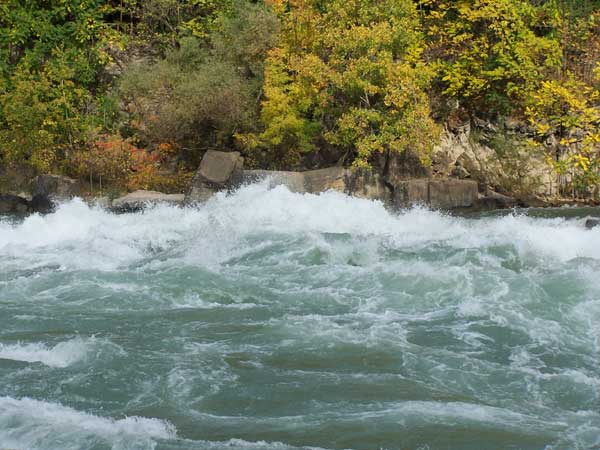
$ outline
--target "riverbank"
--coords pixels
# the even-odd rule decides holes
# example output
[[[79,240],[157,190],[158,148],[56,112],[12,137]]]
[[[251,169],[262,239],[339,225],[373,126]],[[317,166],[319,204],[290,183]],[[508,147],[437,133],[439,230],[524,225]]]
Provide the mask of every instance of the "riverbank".
[[[381,201],[391,211],[419,205],[450,212],[472,212],[519,207],[552,207],[566,205],[597,205],[596,201],[585,202],[557,197],[546,198],[532,195],[520,198],[497,192],[481,181],[435,174],[414,155],[409,152],[399,155],[383,155],[371,169],[353,169],[339,166],[300,172],[245,169],[243,157],[237,152],[207,151],[204,156],[187,192],[183,194],[166,194],[161,192],[141,190],[123,195],[87,195],[81,183],[67,177],[55,175],[40,175],[29,182],[30,192],[0,194],[0,213],[16,213],[21,214],[34,212],[45,213],[50,212],[56,202],[79,196],[92,204],[96,204],[117,212],[129,212],[139,210],[150,204],[163,203],[180,205],[204,202],[220,191],[230,192],[242,186],[266,179],[271,186],[284,185],[292,192],[316,194],[328,191],[338,191],[354,197]]]

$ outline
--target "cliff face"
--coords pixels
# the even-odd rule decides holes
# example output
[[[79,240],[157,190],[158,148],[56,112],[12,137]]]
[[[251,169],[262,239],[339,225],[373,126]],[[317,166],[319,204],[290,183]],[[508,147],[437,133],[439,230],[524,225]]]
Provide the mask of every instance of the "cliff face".
[[[538,148],[528,148],[524,143],[527,135],[516,130],[490,124],[487,124],[487,130],[474,129],[469,124],[451,131],[447,129],[443,132],[440,142],[434,149],[432,156],[432,172],[435,177],[452,177],[475,180],[479,184],[481,192],[492,191],[511,196],[525,203],[532,204],[550,204],[564,200],[560,189],[565,183],[547,161],[547,152]]]

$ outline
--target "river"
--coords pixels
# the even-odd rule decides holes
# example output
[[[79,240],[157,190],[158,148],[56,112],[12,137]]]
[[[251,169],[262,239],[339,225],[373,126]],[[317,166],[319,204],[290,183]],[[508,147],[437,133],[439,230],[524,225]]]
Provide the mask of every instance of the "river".
[[[393,215],[379,203],[330,192],[316,196],[290,193],[286,188],[255,184],[228,196],[220,194],[199,208],[156,207],[142,213],[115,215],[76,200],[62,204],[53,215],[0,219],[0,448],[19,450],[187,450],[398,449],[407,450],[590,449],[600,445],[600,229],[586,230],[583,225],[587,211],[568,209],[455,217],[419,208]]]

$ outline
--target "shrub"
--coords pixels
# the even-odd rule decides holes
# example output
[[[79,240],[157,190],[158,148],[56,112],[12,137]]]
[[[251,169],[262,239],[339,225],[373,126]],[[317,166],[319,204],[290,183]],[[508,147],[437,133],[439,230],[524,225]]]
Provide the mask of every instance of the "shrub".
[[[439,130],[430,117],[427,92],[431,71],[420,59],[421,47],[417,12],[412,1],[404,0],[353,0],[349,1],[334,0],[329,2],[299,1],[290,4],[289,10],[281,8],[284,25],[281,45],[269,53],[265,74],[264,100],[260,117],[265,129],[259,136],[246,138],[247,142],[271,153],[276,165],[295,165],[304,154],[328,147],[356,166],[368,166],[373,153],[402,152],[411,147],[426,160]]]

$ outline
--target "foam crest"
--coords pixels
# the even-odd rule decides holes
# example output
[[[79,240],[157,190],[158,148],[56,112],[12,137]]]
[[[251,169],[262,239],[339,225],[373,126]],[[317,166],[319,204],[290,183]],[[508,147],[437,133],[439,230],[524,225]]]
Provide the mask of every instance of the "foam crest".
[[[65,450],[96,447],[93,444],[109,444],[114,449],[129,449],[154,448],[155,439],[176,439],[175,427],[168,422],[154,418],[128,417],[118,420],[106,418],[83,412],[55,403],[40,401],[28,398],[16,399],[9,397],[0,397],[0,440],[1,444],[19,448],[53,450]]]
[[[15,344],[0,344],[0,359],[6,359],[33,363],[34,362],[39,362],[47,366],[55,368],[64,368],[76,363],[85,359],[88,354],[95,344],[94,338],[86,340],[80,338],[76,338],[65,342],[61,342],[53,347],[50,347],[43,343]]]
[[[266,236],[335,233],[380,240],[393,248],[417,249],[434,244],[451,248],[466,249],[509,245],[515,248],[521,256],[566,261],[580,257],[597,258],[600,253],[600,229],[584,230],[583,220],[545,219],[515,215],[477,220],[452,217],[438,212],[417,208],[397,214],[389,212],[381,202],[355,198],[336,192],[326,192],[319,195],[291,193],[284,185],[271,188],[264,182],[244,187],[231,195],[219,194],[197,208],[183,208],[161,205],[141,213],[116,215],[76,200],[62,204],[55,213],[46,216],[32,215],[19,224],[0,222],[0,256],[12,261],[26,259],[33,266],[56,264],[61,267],[112,270],[162,252],[185,251],[192,247],[197,258],[217,263],[225,260],[248,245],[246,238],[259,235]]]

